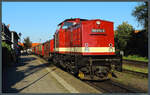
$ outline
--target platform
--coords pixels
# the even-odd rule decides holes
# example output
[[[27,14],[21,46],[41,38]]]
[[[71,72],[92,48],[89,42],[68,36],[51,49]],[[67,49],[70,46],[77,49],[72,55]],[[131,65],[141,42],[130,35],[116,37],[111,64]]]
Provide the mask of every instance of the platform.
[[[64,71],[50,63],[34,55],[29,55],[27,56],[21,56],[20,59],[19,63],[13,66],[5,68],[3,68],[3,93],[101,93],[101,92],[92,87],[80,80],[76,78],[72,75]]]

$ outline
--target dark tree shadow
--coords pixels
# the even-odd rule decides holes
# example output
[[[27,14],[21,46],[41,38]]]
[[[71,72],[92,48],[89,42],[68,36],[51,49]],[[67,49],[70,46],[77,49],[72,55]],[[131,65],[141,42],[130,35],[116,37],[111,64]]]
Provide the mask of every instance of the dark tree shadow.
[[[22,58],[18,61],[20,62],[11,67],[3,68],[2,71],[2,93],[17,93],[24,89],[33,84],[37,81],[39,80],[48,74],[49,72],[43,76],[38,79],[27,86],[23,87],[23,85],[21,89],[19,89],[13,88],[14,85],[22,80],[26,77],[30,76],[30,75],[39,71],[47,67],[52,66],[53,66],[53,65],[49,63],[45,63],[36,65],[30,65],[26,70],[22,70],[22,71],[17,70],[17,67],[21,66],[25,66],[25,65],[29,64],[29,61],[32,61],[37,59],[33,57],[29,57],[25,58]],[[54,68],[52,71],[55,70]],[[26,75],[24,74],[27,73]]]

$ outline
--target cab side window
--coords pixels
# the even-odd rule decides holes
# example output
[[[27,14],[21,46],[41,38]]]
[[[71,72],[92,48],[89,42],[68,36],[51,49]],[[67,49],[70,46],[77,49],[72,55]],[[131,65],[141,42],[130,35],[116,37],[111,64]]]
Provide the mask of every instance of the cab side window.
[[[74,24],[71,22],[64,22],[63,27],[62,25],[62,29],[66,29]]]

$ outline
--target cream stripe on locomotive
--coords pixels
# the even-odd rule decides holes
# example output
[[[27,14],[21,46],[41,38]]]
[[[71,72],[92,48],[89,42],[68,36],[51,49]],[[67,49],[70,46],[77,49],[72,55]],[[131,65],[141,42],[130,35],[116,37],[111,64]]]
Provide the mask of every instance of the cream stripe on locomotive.
[[[73,47],[71,48],[55,48],[55,51],[64,52],[94,52],[92,53],[101,52],[115,52],[115,47]]]

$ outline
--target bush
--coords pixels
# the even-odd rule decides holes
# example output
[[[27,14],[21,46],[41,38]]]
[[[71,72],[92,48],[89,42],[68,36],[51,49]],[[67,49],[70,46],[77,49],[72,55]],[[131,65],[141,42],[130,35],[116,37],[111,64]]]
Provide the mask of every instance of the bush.
[[[10,45],[4,42],[2,42],[2,62],[3,66],[10,65],[11,65],[11,64],[13,61],[12,54],[12,50]]]

